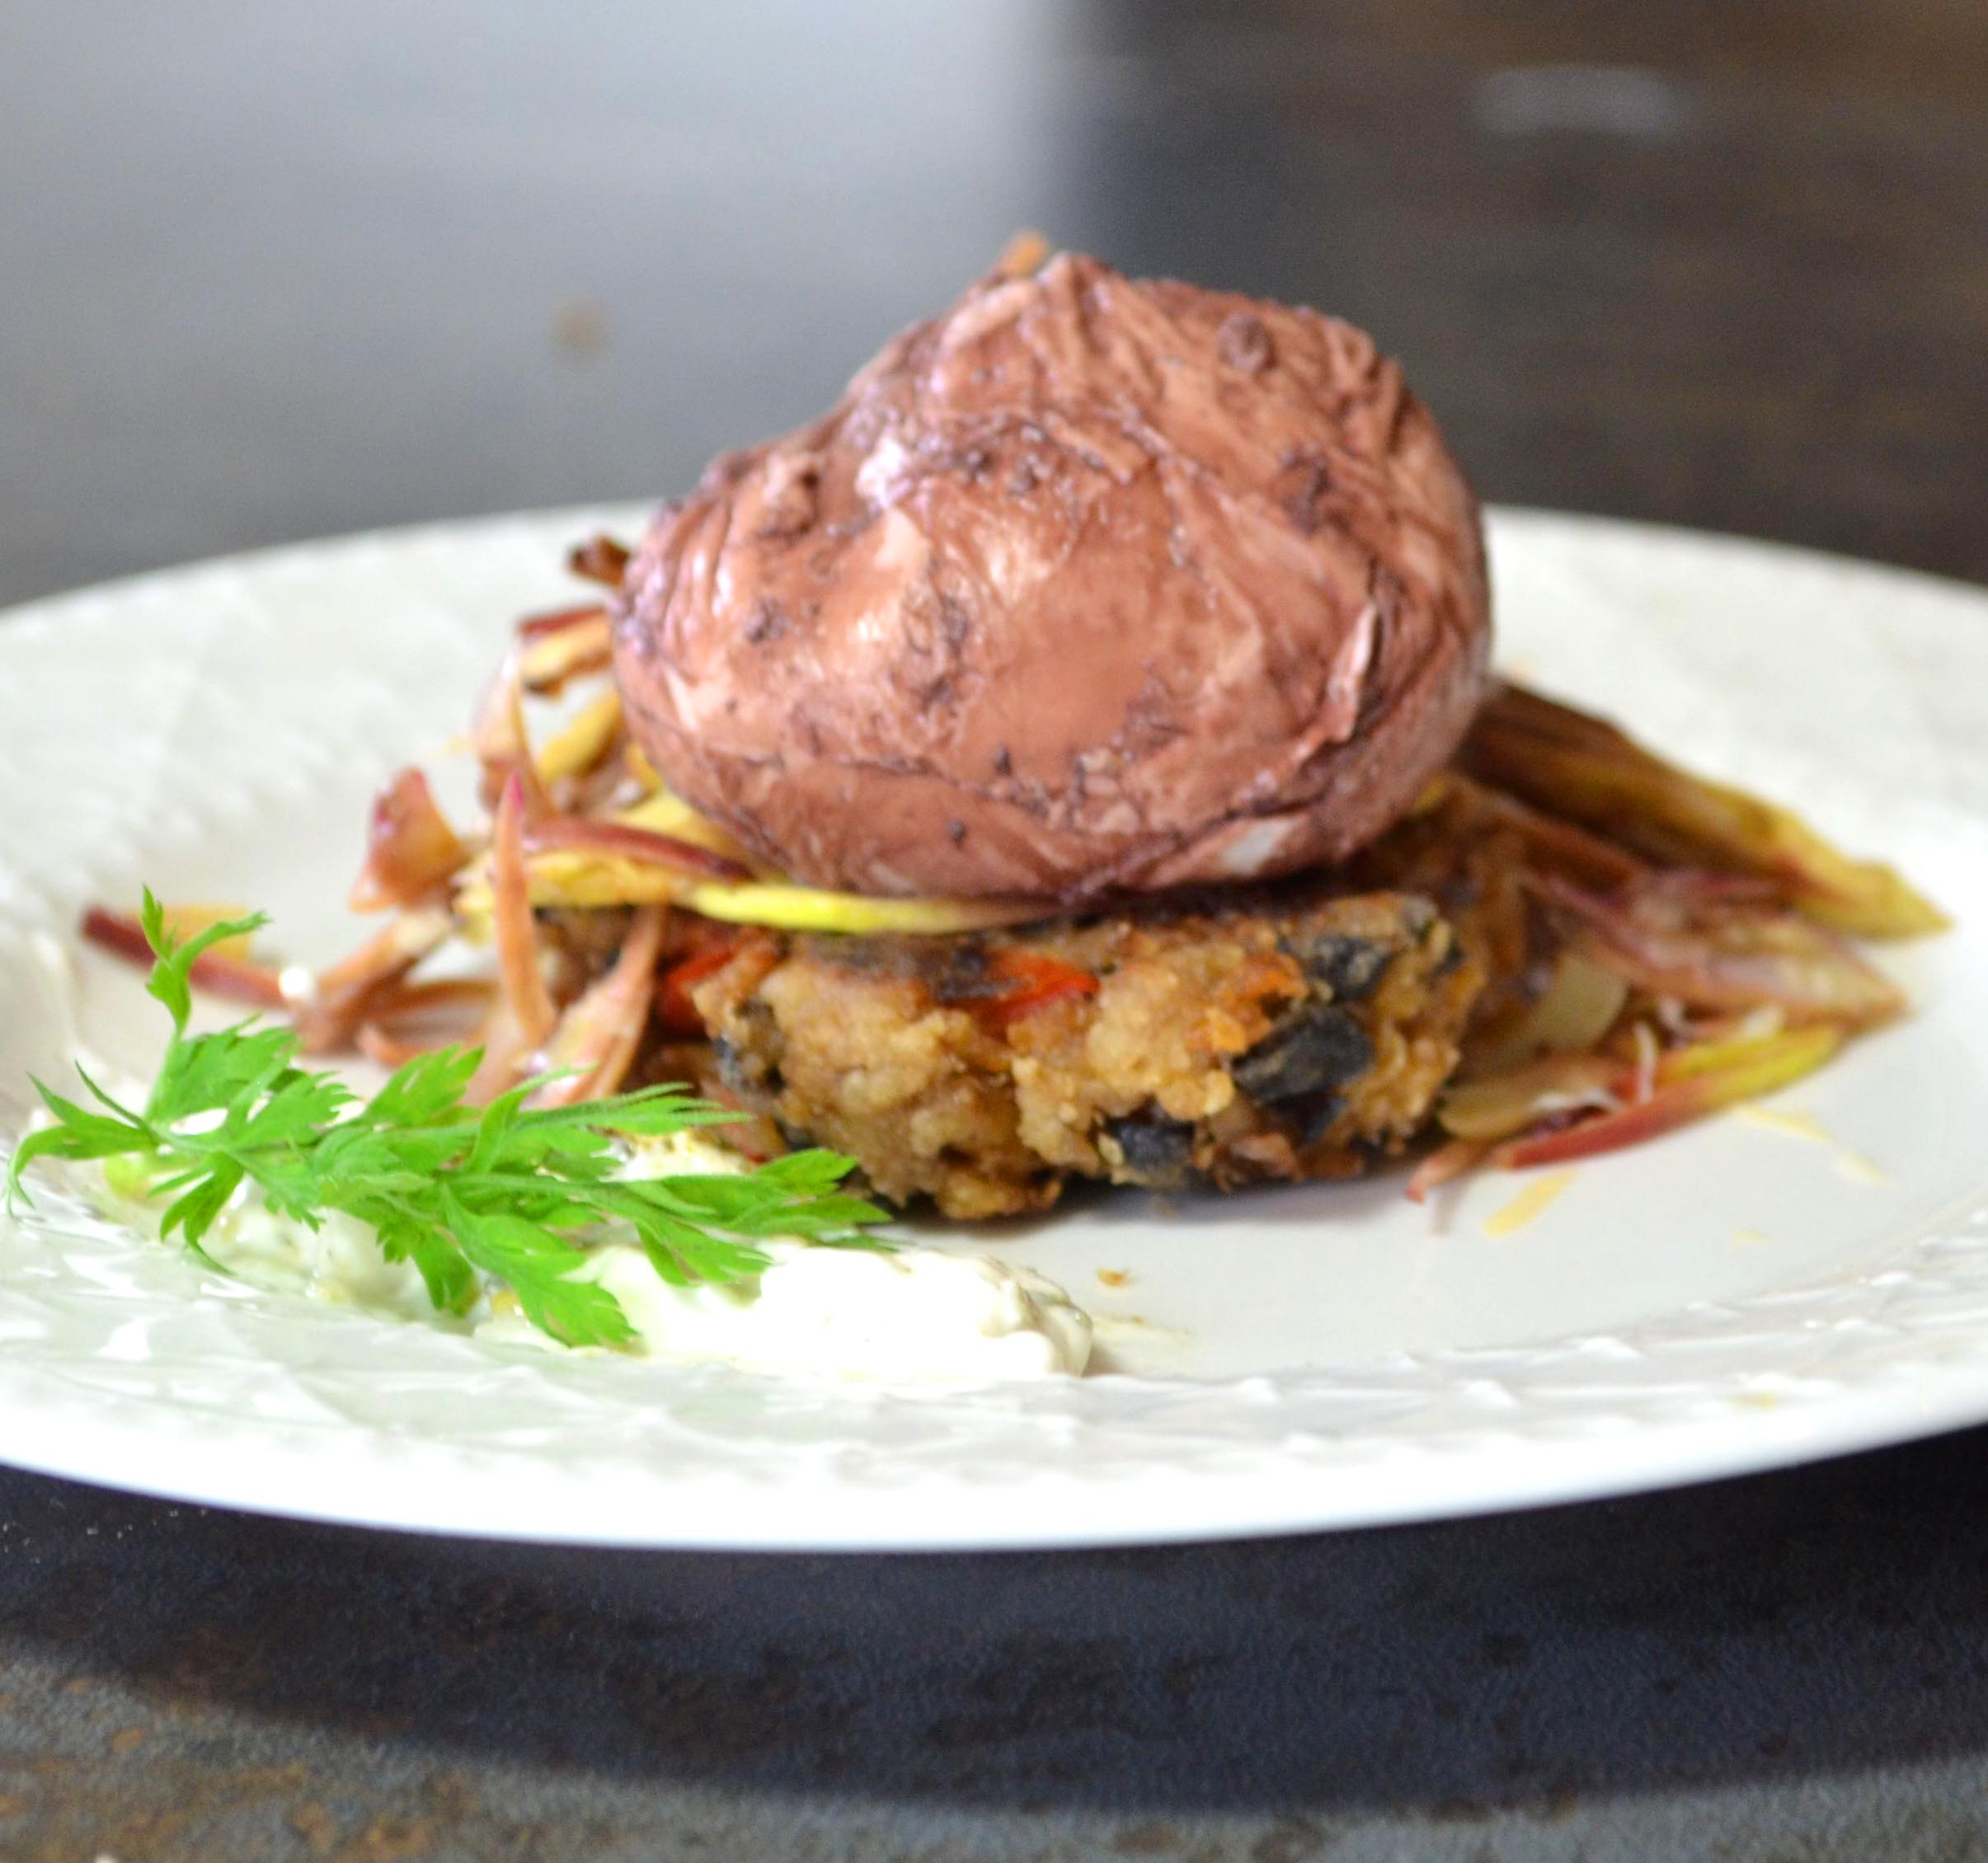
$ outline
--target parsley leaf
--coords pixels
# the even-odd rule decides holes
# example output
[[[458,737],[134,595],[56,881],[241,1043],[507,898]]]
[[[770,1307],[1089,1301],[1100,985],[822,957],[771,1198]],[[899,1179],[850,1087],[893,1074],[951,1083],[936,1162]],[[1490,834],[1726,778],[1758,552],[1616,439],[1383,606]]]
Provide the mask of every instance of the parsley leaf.
[[[759,1243],[781,1236],[841,1248],[887,1246],[863,1231],[885,1213],[839,1189],[853,1162],[826,1151],[801,1151],[740,1174],[623,1179],[617,1141],[688,1132],[736,1117],[674,1085],[651,1087],[566,1106],[533,1107],[532,1081],[478,1108],[463,1098],[482,1056],[475,1049],[444,1049],[411,1058],[364,1101],[335,1075],[298,1066],[294,1032],[246,1021],[204,1035],[190,1035],[192,963],[205,949],[266,923],[261,914],[210,926],[182,942],[148,889],[140,921],[157,960],[146,987],[172,1016],[173,1033],[142,1111],[125,1106],[83,1074],[95,1109],[35,1083],[51,1120],[16,1147],[6,1185],[7,1203],[26,1198],[24,1175],[40,1159],[101,1163],[120,1192],[137,1190],[162,1204],[161,1235],[179,1235],[195,1253],[242,1185],[254,1185],[270,1211],[316,1227],[336,1211],[370,1226],[387,1260],[413,1262],[435,1307],[459,1315],[475,1303],[482,1274],[509,1287],[530,1322],[566,1345],[627,1346],[635,1331],[614,1296],[585,1274],[586,1245],[618,1230],[633,1233],[660,1277],[674,1285],[733,1282],[763,1273],[769,1259]]]

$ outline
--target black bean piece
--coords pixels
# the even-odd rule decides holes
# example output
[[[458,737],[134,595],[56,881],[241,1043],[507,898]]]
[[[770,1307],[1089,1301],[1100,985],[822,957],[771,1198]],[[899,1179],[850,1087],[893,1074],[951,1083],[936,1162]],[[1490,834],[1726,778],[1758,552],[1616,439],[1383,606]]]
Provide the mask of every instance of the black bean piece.
[[[1309,976],[1328,989],[1334,998],[1342,1002],[1362,1000],[1375,989],[1393,954],[1388,946],[1346,934],[1327,933],[1295,941],[1290,950]]]
[[[1374,1060],[1374,1046],[1365,1032],[1346,1011],[1328,1003],[1310,1002],[1291,1012],[1264,1039],[1233,1064],[1231,1074],[1238,1088],[1261,1104],[1271,1104],[1344,1088],[1369,1068]]]
[[[997,974],[991,966],[989,951],[976,941],[955,939],[911,941],[922,954],[919,976],[937,1002],[949,1006],[997,998],[1011,992],[1016,987],[1011,978]]]
[[[1343,1096],[1337,1092],[1327,1091],[1304,1097],[1280,1108],[1288,1123],[1292,1140],[1299,1151],[1308,1149],[1323,1138],[1345,1106]]]
[[[1105,1121],[1103,1130],[1119,1147],[1126,1167],[1143,1182],[1160,1189],[1183,1181],[1191,1159],[1194,1130],[1192,1124],[1173,1119],[1152,1108],[1139,1113]]]
[[[855,937],[827,935],[825,940],[811,946],[843,970],[858,974],[907,979],[921,983],[939,1003],[949,1005],[1000,996],[1014,988],[1012,981],[995,975],[989,967],[989,951],[980,940],[968,936],[938,939],[885,936]]]

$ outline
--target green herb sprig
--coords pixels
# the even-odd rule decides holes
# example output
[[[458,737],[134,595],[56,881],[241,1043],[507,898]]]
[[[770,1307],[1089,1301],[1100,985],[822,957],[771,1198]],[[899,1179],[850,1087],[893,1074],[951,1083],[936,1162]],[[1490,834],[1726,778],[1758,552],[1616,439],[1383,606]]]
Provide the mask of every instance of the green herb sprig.
[[[209,1034],[189,1035],[192,965],[204,950],[264,926],[262,914],[213,925],[181,941],[148,889],[140,919],[156,960],[146,988],[170,1012],[174,1032],[142,1110],[125,1106],[78,1068],[96,1107],[81,1105],[34,1081],[54,1123],[27,1136],[16,1149],[7,1180],[8,1202],[26,1197],[23,1174],[38,1158],[103,1161],[119,1187],[165,1203],[159,1228],[205,1257],[201,1241],[243,1183],[256,1185],[270,1210],[315,1228],[333,1211],[370,1224],[388,1261],[412,1261],[437,1309],[460,1315],[476,1300],[478,1269],[509,1286],[532,1324],[566,1345],[622,1345],[635,1336],[627,1315],[608,1290],[576,1276],[585,1241],[614,1227],[633,1231],[658,1275],[672,1284],[729,1283],[759,1274],[770,1260],[757,1242],[781,1236],[833,1246],[885,1247],[861,1230],[885,1213],[839,1188],[853,1161],[822,1150],[799,1151],[740,1174],[620,1178],[614,1139],[672,1134],[737,1117],[670,1085],[560,1107],[530,1106],[538,1081],[525,1082],[481,1108],[463,1100],[482,1052],[454,1048],[415,1057],[364,1101],[334,1074],[298,1067],[296,1034],[250,1020]]]

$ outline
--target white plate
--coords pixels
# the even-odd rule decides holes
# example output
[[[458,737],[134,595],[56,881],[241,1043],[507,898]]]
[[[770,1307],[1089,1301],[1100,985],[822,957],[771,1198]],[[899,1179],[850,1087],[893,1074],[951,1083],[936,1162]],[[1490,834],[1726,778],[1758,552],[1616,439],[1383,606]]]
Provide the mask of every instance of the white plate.
[[[975,1391],[877,1391],[501,1349],[217,1281],[178,1255],[53,1207],[0,1233],[0,1456],[27,1467],[188,1499],[409,1528],[656,1546],[913,1547],[1071,1544],[1197,1537],[1420,1518],[1574,1498],[1765,1467],[1988,1417],[1988,594],[1793,551],[1614,523],[1502,512],[1493,542],[1505,663],[1623,717],[1662,746],[1797,802],[1852,844],[1896,859],[1960,917],[1960,931],[1890,955],[1919,1009],[1784,1098],[1831,1136],[1816,1143],[1734,1117],[1582,1168],[1564,1195],[1513,1234],[1486,1232],[1522,1180],[1473,1183],[1436,1234],[1393,1180],[1166,1204],[1126,1194],[976,1246],[1044,1268],[1107,1321],[1108,1376]],[[0,721],[10,805],[0,814],[0,1127],[18,1129],[25,1074],[60,1072],[66,1037],[31,938],[67,931],[83,901],[131,899],[143,879],[168,897],[247,899],[272,909],[288,951],[317,960],[352,941],[341,911],[369,790],[395,763],[432,753],[459,724],[515,613],[571,598],[562,548],[595,523],[632,531],[639,512],[513,518],[308,546],[148,577],[21,609],[0,631]],[[127,975],[87,959],[77,1009],[89,1044],[142,1067],[157,1041],[157,1013]]]

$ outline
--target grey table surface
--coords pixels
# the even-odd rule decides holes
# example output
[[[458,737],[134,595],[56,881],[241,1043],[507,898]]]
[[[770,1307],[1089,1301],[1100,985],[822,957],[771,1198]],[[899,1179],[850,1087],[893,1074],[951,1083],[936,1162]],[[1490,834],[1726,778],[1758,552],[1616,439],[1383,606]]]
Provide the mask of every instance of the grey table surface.
[[[1977,0],[1650,5],[1404,0],[1328,8],[985,0],[663,7],[630,5],[0,0],[0,600],[285,537],[680,488],[711,453],[811,412],[889,329],[942,303],[1024,223],[1126,265],[1315,302],[1369,324],[1403,359],[1487,496],[1766,533],[1988,580],[1988,38]],[[1882,1455],[1675,1494],[1484,1521],[1220,1547],[935,1559],[623,1556],[394,1537],[240,1518],[0,1474],[0,1860],[869,1858],[1946,1860],[1988,1856],[1988,1438],[1977,1432]]]

